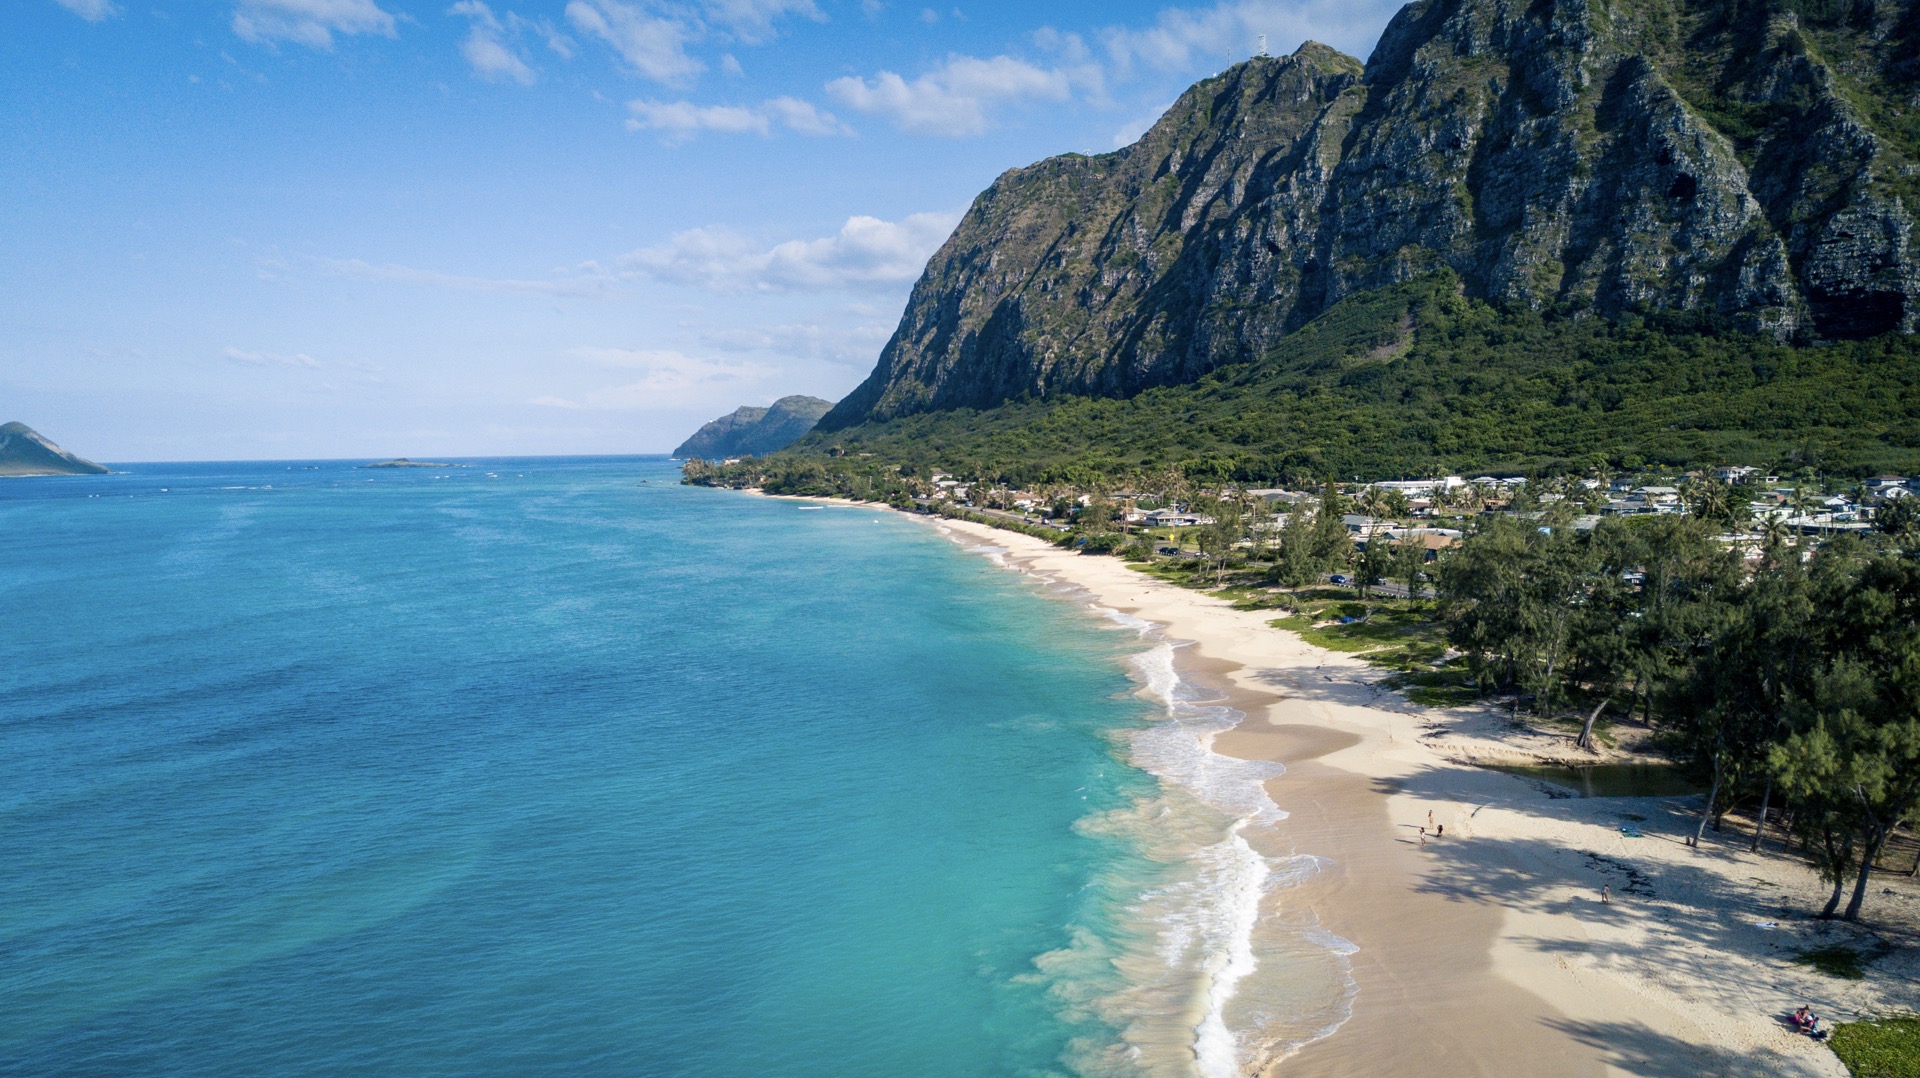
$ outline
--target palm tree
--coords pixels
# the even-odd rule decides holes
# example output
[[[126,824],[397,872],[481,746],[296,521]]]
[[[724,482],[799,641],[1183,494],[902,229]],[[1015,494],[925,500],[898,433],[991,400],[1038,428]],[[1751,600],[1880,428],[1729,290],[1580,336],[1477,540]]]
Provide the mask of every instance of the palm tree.
[[[1779,560],[1779,553],[1788,540],[1788,527],[1778,515],[1768,514],[1761,523],[1760,531],[1763,541],[1763,547],[1769,564],[1777,564]]]
[[[1377,486],[1368,486],[1357,500],[1358,508],[1368,516],[1378,518],[1386,515],[1386,493]]]
[[[1806,483],[1797,484],[1790,497],[1789,502],[1795,516],[1799,521],[1798,530],[1801,535],[1805,534],[1806,522],[1812,507],[1812,497],[1807,493]]]

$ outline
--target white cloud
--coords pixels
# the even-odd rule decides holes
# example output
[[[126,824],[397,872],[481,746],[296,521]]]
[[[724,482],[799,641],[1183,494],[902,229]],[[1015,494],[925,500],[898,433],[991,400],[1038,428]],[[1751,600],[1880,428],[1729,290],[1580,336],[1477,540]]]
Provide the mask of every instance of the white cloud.
[[[834,116],[801,99],[784,96],[768,100],[762,107],[784,126],[800,134],[820,136],[850,135],[854,132]]]
[[[1112,135],[1112,145],[1116,148],[1128,146],[1139,140],[1175,103],[1170,101],[1152,107],[1136,115]]]
[[[601,367],[644,371],[639,380],[565,397],[550,395],[533,398],[529,403],[561,409],[599,411],[644,411],[683,408],[719,399],[732,400],[740,395],[741,388],[765,381],[778,373],[774,368],[758,363],[700,358],[672,350],[589,347],[574,350],[573,355]]]
[[[1112,27],[1097,33],[1115,73],[1123,77],[1136,63],[1167,72],[1243,60],[1255,52],[1259,35],[1266,34],[1274,51],[1286,51],[1302,40],[1315,39],[1363,57],[1400,2],[1391,0],[1225,0],[1210,7],[1197,9],[1171,7],[1162,10],[1152,25],[1142,29]]]
[[[918,278],[930,256],[949,235],[959,216],[947,213],[921,213],[893,223],[866,216],[850,217],[836,234],[811,240],[792,240],[767,248],[736,232],[722,228],[699,228],[675,234],[667,243],[633,252],[626,261],[634,270],[660,280],[694,285],[720,292],[797,292],[900,285]]]
[[[323,49],[331,47],[333,33],[354,34],[369,33],[394,36],[395,18],[370,0],[241,0],[232,18],[232,28],[237,35],[251,42],[262,43],[285,40]]]
[[[321,365],[311,357],[303,353],[290,354],[246,351],[233,347],[228,347],[223,352],[223,356],[230,360],[249,365],[263,367],[275,366],[319,369]]]
[[[804,135],[825,136],[851,134],[851,130],[833,116],[804,101],[789,96],[769,100],[757,106],[704,106],[684,101],[677,102],[633,101],[629,103],[630,116],[626,125],[629,131],[652,130],[665,132],[670,141],[681,141],[703,131],[731,134],[769,135],[777,125]]]
[[[707,0],[704,6],[707,19],[714,24],[725,28],[735,40],[748,44],[761,44],[771,40],[777,35],[775,20],[790,15],[821,22],[827,19],[812,0]]]
[[[575,42],[570,38],[556,29],[544,19],[531,24],[535,32],[543,39],[550,50],[563,59],[570,60],[574,57],[576,51]]]
[[[700,130],[732,134],[752,133],[764,135],[770,132],[770,122],[767,117],[754,109],[736,106],[702,106],[687,102],[657,102],[636,100],[629,103],[630,118],[625,122],[629,131],[660,130],[681,138],[689,137]]]
[[[109,0],[57,0],[63,7],[89,21],[98,22],[118,13],[118,7]]]
[[[684,85],[707,66],[689,53],[689,46],[717,40],[752,45],[764,44],[778,36],[778,21],[791,16],[824,23],[826,17],[813,0],[701,0],[697,3],[675,3],[668,0],[569,0],[564,13],[575,28],[608,44],[640,75],[667,85]],[[722,63],[729,74],[737,73],[738,61],[730,57]]]
[[[494,14],[488,5],[480,0],[461,0],[448,9],[448,13],[467,17],[471,22],[470,33],[461,46],[462,54],[469,62],[477,76],[494,81],[507,80],[530,86],[535,80],[534,72],[508,40],[508,29]]]
[[[337,275],[361,279],[412,284],[471,292],[559,297],[585,297],[600,294],[607,289],[609,282],[602,277],[592,275],[548,280],[503,279],[451,274],[392,264],[374,265],[358,259],[322,259],[319,264]]]
[[[650,13],[639,5],[618,0],[570,0],[565,9],[566,18],[580,31],[604,40],[638,73],[652,80],[670,85],[682,84],[704,69],[704,65],[687,53],[686,48],[699,31],[682,16]]]
[[[702,335],[702,342],[727,352],[768,352],[786,356],[851,365],[871,365],[893,331],[890,325],[875,323],[842,328],[808,322],[764,327],[717,330]]]
[[[1091,79],[1097,85],[1097,68],[1045,68],[1003,54],[989,59],[953,54],[939,66],[909,82],[892,71],[881,71],[870,79],[851,76],[833,80],[825,86],[829,95],[851,109],[888,116],[900,129],[923,134],[958,136],[980,134],[990,127],[989,110],[1003,104],[1069,100],[1076,82]]]

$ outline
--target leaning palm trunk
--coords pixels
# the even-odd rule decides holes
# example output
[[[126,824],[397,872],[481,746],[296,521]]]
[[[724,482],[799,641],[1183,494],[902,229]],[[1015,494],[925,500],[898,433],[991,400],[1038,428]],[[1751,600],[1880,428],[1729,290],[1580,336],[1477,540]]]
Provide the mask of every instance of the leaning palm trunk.
[[[1603,699],[1592,710],[1585,721],[1581,732],[1576,741],[1576,747],[1591,752],[1597,752],[1594,742],[1593,731],[1597,720],[1612,698],[1608,697]]]

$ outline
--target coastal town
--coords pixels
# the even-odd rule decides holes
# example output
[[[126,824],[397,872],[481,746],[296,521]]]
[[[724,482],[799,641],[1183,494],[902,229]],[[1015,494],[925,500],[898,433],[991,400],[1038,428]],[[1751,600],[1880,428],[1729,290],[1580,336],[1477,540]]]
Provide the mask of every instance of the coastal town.
[[[1608,517],[1691,515],[1726,524],[1720,539],[1754,557],[1771,536],[1818,539],[1873,531],[1876,519],[1905,521],[1907,512],[1920,511],[1920,501],[1900,504],[1920,494],[1920,477],[1881,475],[1856,483],[1834,483],[1811,479],[1790,484],[1750,466],[1732,466],[1675,474],[1528,481],[1525,477],[1463,476],[1328,485],[1354,512],[1341,512],[1341,524],[1353,538],[1356,556],[1371,543],[1418,542],[1432,555],[1457,543],[1467,522],[1490,513],[1541,519],[1553,505],[1573,509],[1569,527],[1586,532]],[[1327,491],[1252,487],[1190,492],[1179,482],[1152,493],[1057,486],[1023,491],[935,472],[910,499],[923,512],[967,510],[1083,536],[1116,532],[1162,540],[1160,550],[1184,554],[1183,531],[1220,524],[1209,508],[1234,503],[1244,533],[1234,544],[1249,551],[1293,521],[1306,519],[1324,501]]]

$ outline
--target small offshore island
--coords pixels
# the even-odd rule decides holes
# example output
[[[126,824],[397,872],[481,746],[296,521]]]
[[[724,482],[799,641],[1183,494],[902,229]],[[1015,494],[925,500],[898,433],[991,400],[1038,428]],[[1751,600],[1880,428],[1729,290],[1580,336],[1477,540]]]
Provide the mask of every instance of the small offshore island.
[[[360,467],[367,469],[396,468],[441,468],[468,467],[469,465],[439,462],[414,461],[407,458],[396,458],[396,459],[366,464]]]
[[[108,468],[70,453],[22,422],[14,421],[0,426],[0,477],[28,477],[109,474]]]

